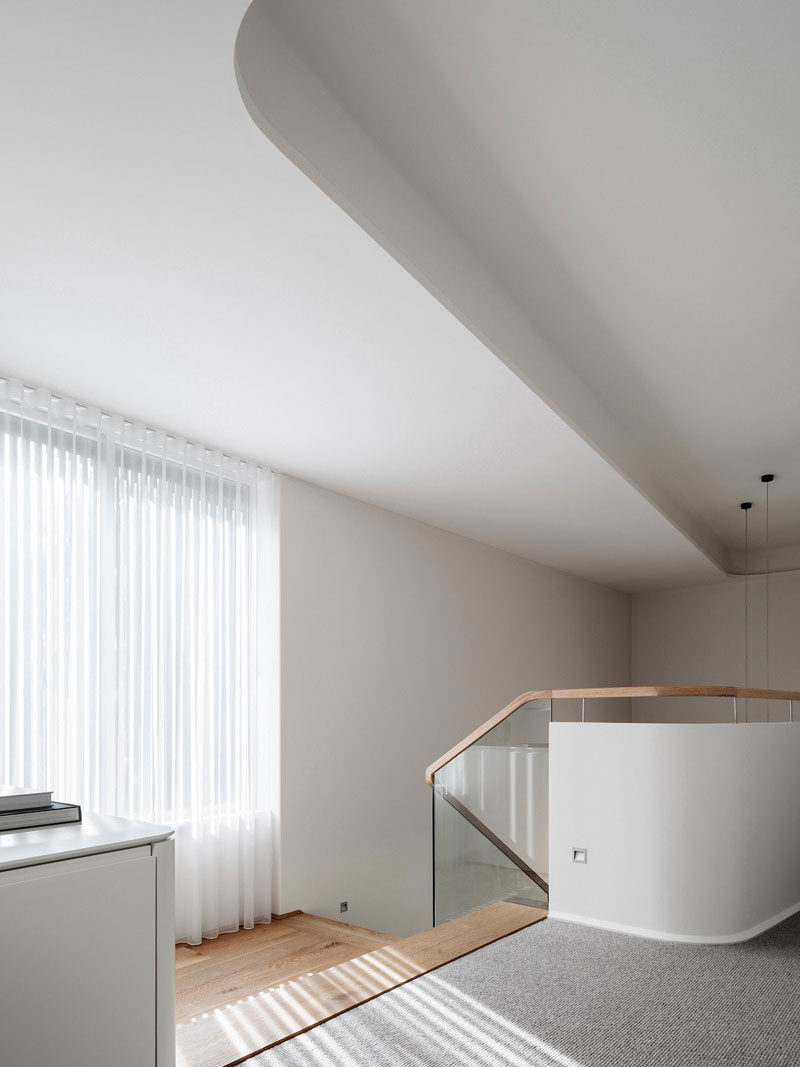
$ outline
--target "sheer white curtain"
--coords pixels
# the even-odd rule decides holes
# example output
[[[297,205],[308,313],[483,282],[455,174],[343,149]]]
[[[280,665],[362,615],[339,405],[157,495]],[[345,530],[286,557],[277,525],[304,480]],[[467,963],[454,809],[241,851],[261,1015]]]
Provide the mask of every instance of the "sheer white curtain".
[[[176,828],[176,936],[190,942],[270,918],[270,737],[274,628],[272,475],[253,465],[38,390],[0,379],[0,781],[54,790],[58,799],[82,803],[86,810],[169,824]]]

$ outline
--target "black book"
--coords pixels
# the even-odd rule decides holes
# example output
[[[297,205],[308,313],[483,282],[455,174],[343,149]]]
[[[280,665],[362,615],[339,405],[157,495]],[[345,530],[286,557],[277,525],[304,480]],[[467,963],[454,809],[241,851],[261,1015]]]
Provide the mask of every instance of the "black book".
[[[79,805],[65,803],[53,802],[46,808],[0,812],[0,833],[12,830],[31,829],[53,825],[69,823],[76,823],[81,821],[81,809]]]

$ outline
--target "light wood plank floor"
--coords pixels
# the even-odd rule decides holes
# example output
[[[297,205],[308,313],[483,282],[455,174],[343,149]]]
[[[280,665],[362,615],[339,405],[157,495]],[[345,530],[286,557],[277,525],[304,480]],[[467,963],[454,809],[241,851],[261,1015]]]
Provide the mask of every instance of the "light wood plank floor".
[[[250,931],[226,935],[196,948],[181,945],[177,951],[178,1026],[177,1031],[178,1067],[222,1067],[243,1062],[248,1057],[465,954],[547,917],[542,910],[502,901],[404,940],[312,916],[296,916]]]
[[[180,945],[176,947],[176,1022],[183,1023],[304,974],[321,971],[402,939],[344,923],[304,914],[298,914],[247,930],[221,935],[198,946]]]

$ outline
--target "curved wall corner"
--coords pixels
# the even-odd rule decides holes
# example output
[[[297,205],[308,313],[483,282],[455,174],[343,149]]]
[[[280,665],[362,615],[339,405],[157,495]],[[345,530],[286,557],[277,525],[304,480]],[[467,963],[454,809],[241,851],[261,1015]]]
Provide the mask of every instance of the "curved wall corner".
[[[241,23],[234,50],[234,66],[240,94],[253,121],[275,146],[326,194],[629,483],[680,531],[723,575],[729,566],[728,552],[715,533],[686,509],[645,461],[643,452],[617,415],[608,410],[564,358],[538,324],[538,318],[496,272],[491,254],[476,248],[451,220],[448,205],[422,182],[411,157],[398,157],[395,144],[385,138],[379,115],[358,121],[345,105],[340,82],[347,57],[338,56],[339,74],[325,82],[313,66],[314,47],[292,17],[293,6],[268,0],[253,0]],[[468,167],[454,167],[452,173],[468,173]]]
[[[550,746],[550,917],[661,939],[713,943],[747,940],[800,910],[800,723],[704,724],[599,724],[552,723]],[[587,849],[586,864],[572,862],[573,848]]]
[[[241,97],[250,117],[263,133],[285,151],[280,132],[266,112],[275,112],[274,118],[279,122],[287,120],[286,108],[290,109],[293,92],[304,79],[298,75],[291,51],[284,39],[270,19],[269,6],[265,0],[254,0],[247,9],[238,31],[234,49],[234,72]]]

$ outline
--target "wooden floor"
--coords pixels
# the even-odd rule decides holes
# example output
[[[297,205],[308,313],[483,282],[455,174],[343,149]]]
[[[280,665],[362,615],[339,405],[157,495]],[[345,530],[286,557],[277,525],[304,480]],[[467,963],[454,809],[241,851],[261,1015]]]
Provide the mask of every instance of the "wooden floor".
[[[297,914],[268,924],[207,940],[199,946],[178,945],[176,949],[176,1022],[184,1023],[303,974],[320,971],[362,955],[400,939],[392,936],[311,915]]]
[[[177,1067],[227,1067],[299,1033],[471,951],[543,919],[547,912],[517,904],[502,902],[411,937],[403,939],[309,915],[295,915],[255,929],[221,936],[198,947],[179,946],[176,951],[177,1019]]]

